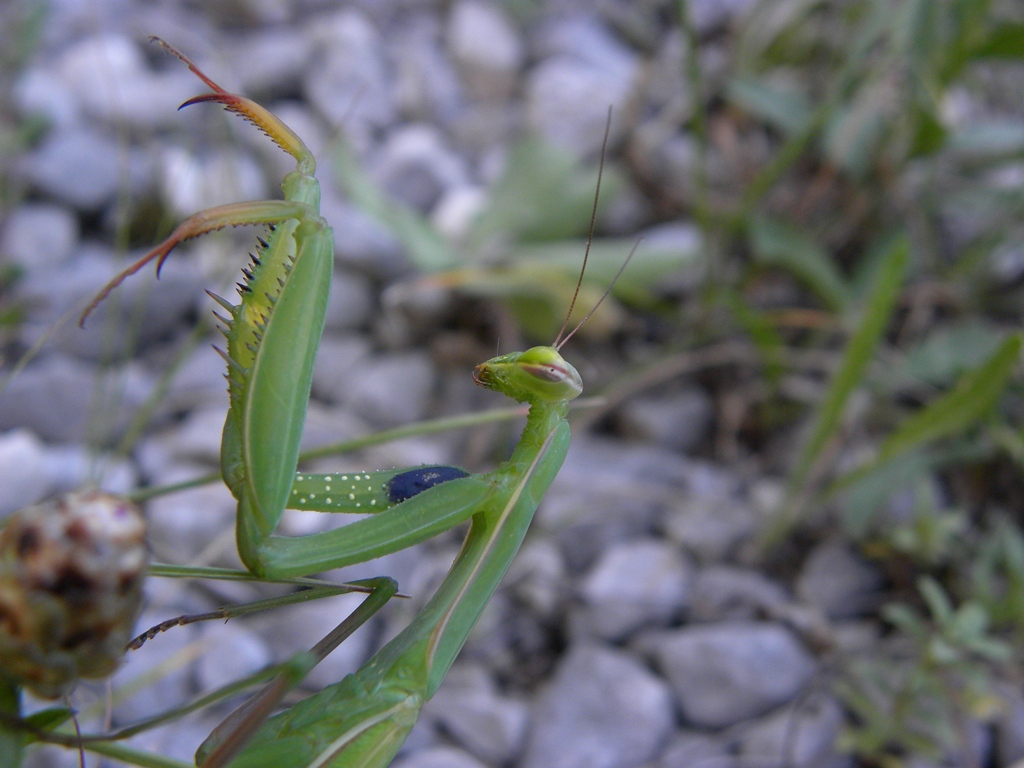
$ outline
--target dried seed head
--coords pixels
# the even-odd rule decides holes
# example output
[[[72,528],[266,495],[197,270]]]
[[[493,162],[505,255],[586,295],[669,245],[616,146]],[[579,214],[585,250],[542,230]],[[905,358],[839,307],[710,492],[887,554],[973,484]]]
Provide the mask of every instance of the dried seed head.
[[[95,678],[109,675],[121,661],[140,607],[146,567],[145,524],[136,506],[118,497],[97,491],[68,493],[12,514],[0,534],[0,671],[44,697],[55,698],[69,691],[79,678]]]

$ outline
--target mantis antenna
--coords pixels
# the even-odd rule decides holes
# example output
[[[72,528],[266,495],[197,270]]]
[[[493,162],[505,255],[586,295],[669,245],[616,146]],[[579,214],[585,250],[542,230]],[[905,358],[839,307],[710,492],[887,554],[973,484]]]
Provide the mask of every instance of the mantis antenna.
[[[609,294],[635,253],[642,239],[637,241],[602,295],[586,315],[568,334],[564,335],[578,296],[586,269],[594,233],[599,202],[600,190],[612,116],[612,107],[609,106],[601,149],[594,201],[591,214],[583,261],[572,299],[562,325],[552,345],[554,349],[559,350],[589,319],[600,306]]]

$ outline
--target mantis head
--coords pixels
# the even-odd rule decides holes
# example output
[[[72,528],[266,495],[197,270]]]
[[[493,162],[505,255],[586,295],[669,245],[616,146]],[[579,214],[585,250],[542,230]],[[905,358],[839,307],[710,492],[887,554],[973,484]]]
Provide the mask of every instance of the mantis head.
[[[477,366],[473,374],[474,381],[481,386],[503,393],[519,402],[563,402],[573,399],[582,393],[582,380],[575,368],[563,358],[556,348],[547,346],[537,346],[522,352],[516,352],[496,357]]]

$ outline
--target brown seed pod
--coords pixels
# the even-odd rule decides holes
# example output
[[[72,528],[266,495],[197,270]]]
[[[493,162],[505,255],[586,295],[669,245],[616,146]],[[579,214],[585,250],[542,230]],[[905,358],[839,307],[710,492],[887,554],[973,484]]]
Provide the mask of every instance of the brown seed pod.
[[[98,491],[68,493],[13,513],[0,533],[0,671],[45,698],[57,698],[71,689],[79,678],[98,678],[110,674],[121,661],[140,607],[146,567],[145,524],[137,508],[124,499]]]

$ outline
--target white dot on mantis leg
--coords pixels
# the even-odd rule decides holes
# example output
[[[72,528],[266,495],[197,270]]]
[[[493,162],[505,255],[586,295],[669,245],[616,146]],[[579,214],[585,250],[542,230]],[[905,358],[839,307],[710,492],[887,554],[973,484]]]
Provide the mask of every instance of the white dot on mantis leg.
[[[304,477],[300,474],[296,476],[296,480],[301,483],[304,479]]]
[[[349,499],[352,500],[356,499],[355,498],[355,494],[354,493],[350,493],[349,495]]]
[[[314,499],[316,496],[316,494],[312,493],[310,493],[309,496],[310,499]]]
[[[326,504],[330,505],[331,503],[332,505],[332,499],[331,497],[327,497],[325,500]]]
[[[307,502],[307,500],[305,497],[301,497],[300,499],[300,503],[304,503],[303,504]]]
[[[324,490],[329,492],[331,489],[331,485],[326,485]],[[329,481],[329,478],[328,479]]]
[[[376,499],[371,499],[370,501],[370,505],[374,507],[376,503]]]
[[[325,481],[327,483],[333,482],[332,481],[332,476],[326,476]]]

